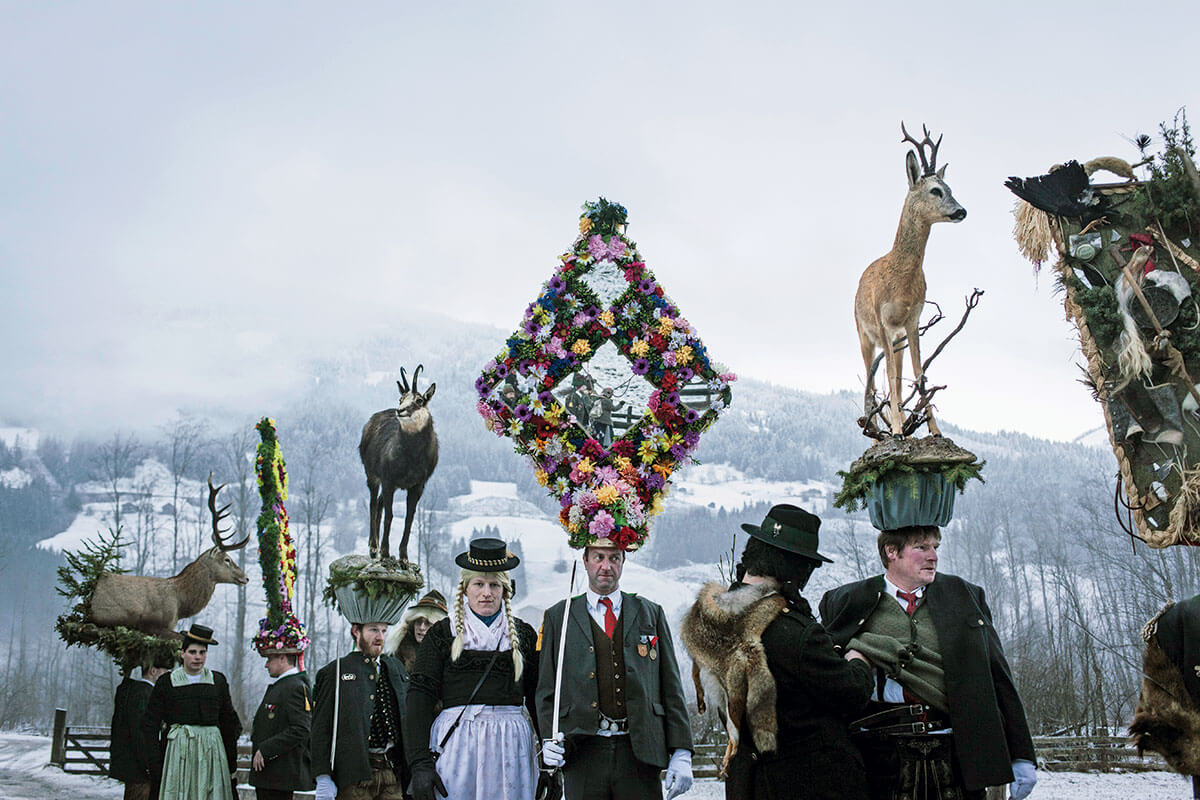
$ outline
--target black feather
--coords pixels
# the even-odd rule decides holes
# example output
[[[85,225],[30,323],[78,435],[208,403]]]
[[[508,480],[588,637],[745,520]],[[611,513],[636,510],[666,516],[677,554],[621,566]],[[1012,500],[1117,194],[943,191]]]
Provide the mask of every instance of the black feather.
[[[1073,160],[1065,165],[1045,175],[1027,178],[1010,177],[1004,184],[1017,196],[1040,210],[1063,217],[1078,217],[1088,221],[1103,215],[1101,197],[1091,197],[1087,173],[1077,161]]]

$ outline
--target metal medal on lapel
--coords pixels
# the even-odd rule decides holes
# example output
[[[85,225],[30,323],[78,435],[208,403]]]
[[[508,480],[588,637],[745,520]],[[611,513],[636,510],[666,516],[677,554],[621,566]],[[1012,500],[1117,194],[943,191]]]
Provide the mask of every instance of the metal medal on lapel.
[[[638,655],[643,658],[647,656],[648,652],[648,645],[644,642],[640,642],[637,647]]]

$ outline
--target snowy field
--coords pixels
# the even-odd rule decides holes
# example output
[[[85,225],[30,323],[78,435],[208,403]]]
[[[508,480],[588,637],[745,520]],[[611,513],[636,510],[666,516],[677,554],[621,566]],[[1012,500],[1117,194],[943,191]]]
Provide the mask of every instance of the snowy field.
[[[0,796],[5,800],[107,800],[123,796],[121,783],[104,778],[65,774],[56,767],[47,766],[50,750],[49,737],[0,732]],[[1035,800],[1183,800],[1192,796],[1190,780],[1171,773],[1106,774],[1052,773],[1041,772],[1039,782],[1031,797]],[[685,797],[689,800],[724,800],[724,785],[718,781],[702,780]]]

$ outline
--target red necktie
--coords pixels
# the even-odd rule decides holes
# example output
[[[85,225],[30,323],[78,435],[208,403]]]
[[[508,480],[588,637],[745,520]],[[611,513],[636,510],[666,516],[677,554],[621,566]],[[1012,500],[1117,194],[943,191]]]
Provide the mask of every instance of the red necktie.
[[[601,605],[605,608],[604,624],[605,632],[608,638],[612,639],[617,622],[617,618],[613,610],[611,599],[607,597],[602,597],[599,601]]]
[[[901,599],[906,601],[905,611],[911,617],[915,612],[918,596],[916,592],[908,592],[897,590],[897,596]],[[906,702],[910,704],[922,704],[920,698],[910,692],[907,688],[902,686],[903,694]]]

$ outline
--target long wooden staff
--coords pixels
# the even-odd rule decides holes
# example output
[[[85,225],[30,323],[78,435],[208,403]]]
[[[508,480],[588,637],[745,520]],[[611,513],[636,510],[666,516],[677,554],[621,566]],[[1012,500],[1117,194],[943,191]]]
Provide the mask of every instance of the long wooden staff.
[[[551,739],[557,739],[559,732],[559,721],[561,690],[566,633],[576,571],[578,564],[578,560],[574,560],[572,569],[569,589],[565,604],[557,656]]]

